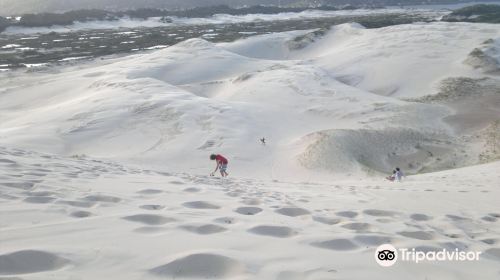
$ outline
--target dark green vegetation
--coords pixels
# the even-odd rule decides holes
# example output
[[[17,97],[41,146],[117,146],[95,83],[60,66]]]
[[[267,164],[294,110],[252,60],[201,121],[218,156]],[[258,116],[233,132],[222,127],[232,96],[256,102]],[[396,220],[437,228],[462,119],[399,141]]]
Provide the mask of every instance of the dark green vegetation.
[[[13,22],[10,26],[34,27],[38,27],[57,25],[68,25],[72,24],[77,21],[82,22],[96,20],[115,20],[119,18],[113,13],[101,10],[78,10],[76,11],[72,11],[60,14],[51,13],[29,14],[22,15],[21,21],[17,22]]]
[[[200,7],[187,10],[171,11],[166,10],[145,8],[141,9],[115,12],[94,9],[90,10],[78,10],[61,13],[49,13],[27,14],[22,15],[20,21],[9,21],[4,19],[6,25],[11,26],[34,27],[47,27],[55,25],[70,25],[76,22],[83,22],[99,20],[117,20],[121,18],[126,18],[145,19],[153,17],[161,17],[165,18],[172,17],[202,18],[212,16],[216,14],[241,15],[254,14],[273,14],[287,12],[301,12],[308,8],[295,8],[291,7],[287,8],[272,6],[256,6],[240,8],[234,8],[223,5],[219,6]],[[338,10],[337,8],[326,6],[315,8],[319,10]]]
[[[312,19],[287,20],[230,24],[206,25],[174,26],[147,28],[92,30],[86,30],[64,33],[57,33],[39,34],[28,36],[24,34],[14,35],[0,35],[0,65],[9,65],[2,68],[16,68],[23,67],[27,64],[56,63],[68,57],[84,57],[93,58],[107,55],[133,52],[159,46],[169,46],[191,38],[203,38],[212,42],[228,42],[255,35],[296,30],[323,29],[328,29],[333,25],[351,22],[357,22],[368,28],[375,28],[393,25],[410,23],[420,21],[427,21],[428,19],[420,15],[404,14],[379,14],[377,15],[347,16],[339,16],[330,18]]]
[[[191,9],[197,7],[204,7],[222,5],[227,5],[233,7],[245,7],[259,5],[288,7],[305,8],[324,6],[334,6],[338,7],[349,6],[365,7],[415,5],[450,4],[472,2],[472,0],[167,0],[81,0],[0,0],[0,15],[6,16],[17,15],[28,13],[61,12],[85,9],[100,9],[112,11],[119,11],[141,9],[165,9],[172,10]]]
[[[443,21],[454,22],[467,22],[490,23],[500,23],[500,5],[493,5],[482,4],[478,5],[475,5],[462,8],[454,11],[450,14],[442,18]]]

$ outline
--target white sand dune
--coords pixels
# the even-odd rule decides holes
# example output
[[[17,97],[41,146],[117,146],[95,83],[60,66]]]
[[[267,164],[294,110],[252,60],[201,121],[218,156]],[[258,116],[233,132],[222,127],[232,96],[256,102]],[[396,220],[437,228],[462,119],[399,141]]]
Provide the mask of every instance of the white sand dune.
[[[0,199],[0,276],[28,279],[101,279],[105,278],[136,279],[365,279],[402,279],[408,278],[471,279],[480,271],[482,279],[498,279],[500,254],[499,161],[500,151],[499,99],[500,79],[495,71],[488,71],[469,60],[475,48],[497,62],[500,31],[497,25],[450,23],[421,23],[368,30],[357,24],[338,25],[329,30],[309,30],[259,36],[231,43],[213,44],[197,38],[163,50],[40,71],[1,73],[0,86]],[[483,251],[483,256],[478,262],[401,263],[387,270],[377,265],[373,257],[376,246],[389,242],[398,247],[413,247],[423,251],[464,249]],[[207,155],[218,152],[228,157],[230,178],[221,179],[208,176],[214,166]],[[411,175],[401,183],[391,183],[382,178],[397,165]],[[268,140],[265,146],[258,142],[262,136]]]
[[[67,155],[86,155],[122,159],[168,167],[173,171],[186,171],[197,174],[206,166],[205,158],[209,152],[227,153],[238,167],[233,174],[267,178],[290,178],[290,172],[298,178],[318,176],[317,171],[340,175],[389,171],[395,166],[400,166],[411,173],[446,169],[478,163],[487,140],[474,137],[495,122],[498,110],[493,107],[481,123],[465,121],[474,118],[464,106],[445,103],[408,102],[403,100],[427,97],[439,94],[441,84],[455,77],[473,79],[490,78],[488,90],[500,88],[498,79],[464,62],[472,51],[489,38],[497,39],[499,31],[495,26],[482,24],[434,23],[405,25],[376,29],[365,29],[357,24],[346,24],[333,27],[331,31],[297,31],[253,37],[242,41],[217,45],[198,39],[189,40],[172,47],[154,52],[116,59],[90,65],[67,68],[63,72],[31,75],[15,75],[2,81],[3,93],[0,98],[2,142],[26,148]],[[464,143],[464,133],[456,128],[468,122],[473,140]],[[258,144],[258,138],[265,136],[271,143],[264,148]],[[482,100],[496,103],[499,98],[485,96]],[[491,47],[487,52],[495,59],[495,48]]]
[[[402,183],[392,183],[380,178],[368,178],[352,180],[335,180],[329,183],[300,183],[231,178],[221,180],[210,177],[187,174],[166,174],[150,169],[136,168],[106,160],[86,159],[73,159],[18,149],[0,148],[0,157],[3,161],[0,171],[0,188],[2,253],[0,257],[0,276],[27,279],[101,278],[119,274],[121,279],[290,279],[324,279],[339,278],[354,279],[368,275],[374,279],[391,279],[432,277],[439,274],[440,279],[456,279],[456,274],[468,278],[480,272],[482,279],[497,279],[498,269],[500,242],[500,211],[498,204],[499,162],[490,164],[409,177]],[[388,242],[400,247],[413,247],[423,251],[458,248],[483,251],[483,256],[478,262],[400,263],[389,269],[380,268],[372,257],[376,246]],[[34,182],[31,191],[11,186],[9,182]],[[42,196],[54,199],[46,203],[27,203],[26,198]],[[88,207],[59,201],[88,202],[90,196],[94,204]],[[185,192],[186,186],[197,186],[199,192]],[[161,203],[161,208],[144,209],[143,205],[157,205]],[[249,201],[258,206],[247,206]]]

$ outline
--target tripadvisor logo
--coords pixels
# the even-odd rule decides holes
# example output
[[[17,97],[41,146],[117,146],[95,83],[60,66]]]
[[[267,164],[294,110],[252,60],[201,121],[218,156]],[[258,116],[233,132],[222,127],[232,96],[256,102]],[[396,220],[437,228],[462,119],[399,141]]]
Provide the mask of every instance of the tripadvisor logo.
[[[417,263],[424,261],[478,261],[482,252],[472,251],[461,251],[457,249],[449,251],[445,249],[425,252],[416,250],[415,248],[407,249],[409,248],[402,248],[396,249],[392,244],[383,244],[378,247],[375,252],[375,259],[378,264],[384,267],[389,267],[395,264],[398,260],[408,262],[413,262]]]
[[[382,267],[387,267],[391,266],[395,264],[398,258],[398,253],[395,247],[390,244],[383,244],[378,247],[375,253],[375,259],[379,265],[384,266]]]

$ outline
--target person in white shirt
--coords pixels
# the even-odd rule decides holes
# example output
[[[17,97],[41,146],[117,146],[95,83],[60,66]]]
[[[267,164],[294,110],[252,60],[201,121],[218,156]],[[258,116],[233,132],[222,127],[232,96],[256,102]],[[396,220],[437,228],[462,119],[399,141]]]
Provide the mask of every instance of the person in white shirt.
[[[395,171],[397,172],[394,174],[395,178],[395,180],[399,181],[400,182],[401,182],[403,177],[404,177],[404,173],[401,171],[399,167],[397,167]]]
[[[394,169],[392,175],[391,175],[385,178],[388,180],[391,181],[396,181],[401,182],[403,177],[404,177],[404,174],[399,167],[396,167],[396,169]]]

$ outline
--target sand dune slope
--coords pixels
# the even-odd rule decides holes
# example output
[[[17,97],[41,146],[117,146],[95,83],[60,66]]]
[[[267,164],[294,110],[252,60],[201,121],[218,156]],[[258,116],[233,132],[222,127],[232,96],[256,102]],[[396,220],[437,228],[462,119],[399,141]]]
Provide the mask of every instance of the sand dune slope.
[[[170,173],[128,166],[111,161],[88,158],[73,159],[23,150],[0,147],[0,191],[2,252],[0,256],[0,275],[8,278],[35,279],[102,278],[119,276],[123,279],[328,279],[336,278],[355,279],[369,275],[373,279],[391,279],[432,277],[438,275],[440,279],[456,279],[456,274],[468,278],[481,271],[481,279],[497,279],[500,247],[500,215],[498,207],[498,163],[409,177],[403,183],[390,183],[382,179],[336,180],[329,183],[296,183],[247,179],[226,179]],[[377,245],[388,242],[400,247],[418,248],[422,250],[458,249],[484,252],[478,262],[400,263],[390,268],[381,268],[374,260],[373,254]]]
[[[499,158],[500,133],[497,129],[500,79],[490,68],[498,59],[497,42],[500,32],[494,25],[450,23],[417,23],[376,29],[366,29],[358,24],[343,24],[327,30],[308,30],[258,36],[231,43],[215,44],[199,39],[192,39],[162,50],[37,73],[7,73],[0,83],[0,144],[69,156],[85,154],[98,157],[111,158],[197,174],[206,174],[207,154],[223,153],[232,159],[233,175],[272,179],[283,178],[300,180],[304,178],[375,174],[389,172],[398,165],[410,173],[428,172],[493,161]],[[257,140],[262,137],[268,138],[268,146],[261,146]]]

